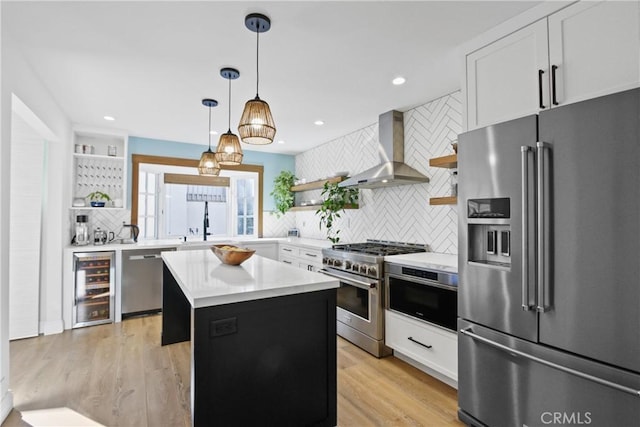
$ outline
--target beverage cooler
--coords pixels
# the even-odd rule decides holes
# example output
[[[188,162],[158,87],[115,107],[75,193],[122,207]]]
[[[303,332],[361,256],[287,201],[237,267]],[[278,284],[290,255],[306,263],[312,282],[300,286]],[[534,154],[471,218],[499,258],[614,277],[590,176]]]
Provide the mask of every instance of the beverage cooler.
[[[115,260],[115,251],[103,252],[74,253],[73,263],[74,267],[74,301],[72,319],[74,328],[79,327],[113,322],[114,318]]]

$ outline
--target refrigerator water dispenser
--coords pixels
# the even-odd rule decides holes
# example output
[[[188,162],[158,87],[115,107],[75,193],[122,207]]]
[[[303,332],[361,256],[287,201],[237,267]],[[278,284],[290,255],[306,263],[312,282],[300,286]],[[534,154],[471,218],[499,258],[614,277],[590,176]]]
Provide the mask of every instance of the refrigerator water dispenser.
[[[511,249],[510,198],[489,198],[487,199],[471,199],[467,201],[468,225],[468,261],[490,266],[509,267],[511,263]]]

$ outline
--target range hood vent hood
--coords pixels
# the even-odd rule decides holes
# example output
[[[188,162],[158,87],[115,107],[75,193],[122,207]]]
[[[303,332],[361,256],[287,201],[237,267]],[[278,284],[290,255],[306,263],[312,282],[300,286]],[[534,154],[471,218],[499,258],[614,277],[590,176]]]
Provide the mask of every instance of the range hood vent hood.
[[[367,170],[342,181],[339,185],[345,187],[376,188],[429,182],[429,178],[404,163],[404,128],[403,113],[393,110],[379,116],[379,151],[381,164]]]

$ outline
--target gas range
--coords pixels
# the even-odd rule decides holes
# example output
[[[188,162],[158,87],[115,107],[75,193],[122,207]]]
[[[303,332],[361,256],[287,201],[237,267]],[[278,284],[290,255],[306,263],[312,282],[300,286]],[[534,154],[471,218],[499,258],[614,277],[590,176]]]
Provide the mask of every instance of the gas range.
[[[428,251],[428,247],[424,245],[410,244],[390,241],[374,240],[369,240],[363,243],[334,245],[331,249],[323,249],[323,273],[336,278],[340,281],[340,286],[337,291],[337,333],[344,338],[352,342],[377,357],[383,357],[391,354],[392,350],[384,344],[384,257],[388,255],[404,254]]]
[[[400,242],[379,240],[368,240],[362,243],[344,244],[335,245],[331,248],[323,249],[323,266],[332,270],[339,270],[359,275],[377,279],[382,279],[384,275],[383,268],[384,260],[384,256],[422,252],[428,251],[428,245],[404,243]]]

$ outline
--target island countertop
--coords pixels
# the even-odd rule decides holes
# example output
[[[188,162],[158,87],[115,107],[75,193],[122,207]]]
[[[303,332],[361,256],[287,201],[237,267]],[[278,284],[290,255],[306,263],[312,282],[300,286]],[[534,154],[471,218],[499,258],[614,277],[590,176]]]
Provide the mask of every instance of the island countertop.
[[[338,288],[340,282],[328,276],[294,267],[255,254],[239,266],[233,266],[222,264],[210,249],[188,251],[162,252],[162,259],[193,308],[205,307],[317,291]]]

